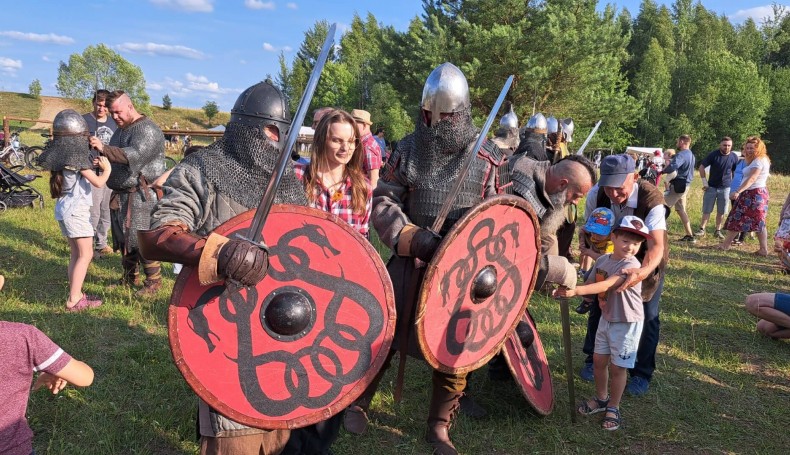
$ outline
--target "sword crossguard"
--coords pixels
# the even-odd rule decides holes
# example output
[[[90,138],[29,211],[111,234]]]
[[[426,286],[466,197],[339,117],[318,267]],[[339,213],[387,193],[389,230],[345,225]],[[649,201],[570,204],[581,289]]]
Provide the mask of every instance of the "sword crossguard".
[[[256,242],[239,232],[238,232],[234,234],[233,233],[232,237],[240,240],[246,241],[256,246],[264,251],[268,254],[270,253],[270,249],[263,240]]]

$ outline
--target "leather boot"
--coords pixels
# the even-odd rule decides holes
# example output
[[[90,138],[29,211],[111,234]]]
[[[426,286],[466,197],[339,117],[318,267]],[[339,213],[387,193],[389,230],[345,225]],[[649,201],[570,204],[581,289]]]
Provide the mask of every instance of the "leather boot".
[[[433,453],[439,455],[457,455],[458,453],[449,437],[449,430],[453,418],[460,405],[459,400],[464,393],[449,392],[440,387],[434,385],[432,393],[428,416],[428,426],[425,439],[433,448]]]
[[[139,289],[135,294],[139,297],[150,297],[156,295],[162,284],[161,280],[145,280],[143,288]]]
[[[382,367],[365,390],[362,395],[345,410],[343,418],[343,427],[350,433],[357,435],[362,435],[366,430],[369,420],[367,414],[372,400],[376,392],[380,382],[389,367],[394,351],[390,351]]]

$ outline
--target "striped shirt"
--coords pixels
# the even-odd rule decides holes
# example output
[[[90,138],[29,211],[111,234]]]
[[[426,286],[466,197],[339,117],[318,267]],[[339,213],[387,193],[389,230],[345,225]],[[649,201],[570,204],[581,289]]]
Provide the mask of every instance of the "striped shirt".
[[[376,170],[382,168],[382,150],[372,134],[368,133],[361,138],[364,151],[363,169],[367,174],[371,170]]]
[[[311,204],[312,207],[334,214],[350,225],[361,234],[367,238],[369,230],[368,226],[372,208],[372,190],[368,184],[368,195],[365,210],[363,214],[354,213],[352,209],[352,182],[349,176],[335,191],[329,191],[318,181],[320,187],[316,192],[315,199]],[[308,164],[295,163],[294,168],[297,177],[305,183],[305,175],[308,170]]]

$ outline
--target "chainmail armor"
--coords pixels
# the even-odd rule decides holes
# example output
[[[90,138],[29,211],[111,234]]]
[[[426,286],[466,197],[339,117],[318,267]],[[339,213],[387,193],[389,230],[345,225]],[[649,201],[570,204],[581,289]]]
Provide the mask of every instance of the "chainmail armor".
[[[280,152],[279,148],[262,134],[261,130],[230,121],[222,138],[204,149],[185,158],[183,162],[198,169],[219,192],[248,208],[254,208],[258,206],[262,198],[268,182],[272,177]],[[303,186],[296,177],[292,166],[287,165],[274,199],[274,203],[284,203],[298,205],[307,205],[306,193]]]
[[[430,228],[448,196],[459,173],[462,165],[473,144],[474,136],[452,155],[436,154],[435,159],[439,162],[432,166],[428,165],[422,153],[428,150],[417,148],[415,135],[409,135],[400,142],[398,146],[400,157],[405,166],[406,185],[411,189],[408,200],[408,212],[411,222],[421,227]],[[485,184],[492,170],[492,165],[503,160],[503,152],[491,142],[485,142],[476,158],[472,163],[454,204],[439,234],[445,234],[469,208],[483,201]]]
[[[119,128],[113,135],[108,145],[121,148],[126,156],[128,164],[112,163],[112,171],[106,185],[120,194],[121,217],[129,223],[129,227],[124,229],[123,235],[127,250],[136,249],[138,245],[137,231],[150,229],[151,221],[151,213],[157,201],[157,194],[150,188],[144,190],[139,177],[144,176],[148,184],[153,183],[165,170],[164,154],[165,140],[161,130],[149,117],[144,116],[125,128]]]
[[[90,169],[94,167],[92,163],[91,158],[88,136],[82,136],[77,135],[73,136],[55,136],[46,147],[39,158],[39,162],[44,169],[51,171],[61,171],[65,169],[76,170]]]
[[[143,175],[150,184],[166,171],[164,158],[165,140],[161,130],[149,117],[144,117],[125,128],[120,128],[113,134],[109,145],[123,149],[130,164],[112,163],[112,171],[106,185],[118,192],[126,191],[139,185],[139,176]]]

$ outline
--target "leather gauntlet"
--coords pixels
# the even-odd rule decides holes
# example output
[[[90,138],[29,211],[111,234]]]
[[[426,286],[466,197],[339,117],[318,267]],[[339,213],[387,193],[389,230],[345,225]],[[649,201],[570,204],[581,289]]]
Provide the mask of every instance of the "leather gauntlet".
[[[143,257],[149,260],[181,263],[188,266],[195,266],[199,263],[202,251],[206,243],[206,238],[195,235],[188,231],[186,225],[179,223],[160,226],[154,229],[138,231],[138,243]]]

